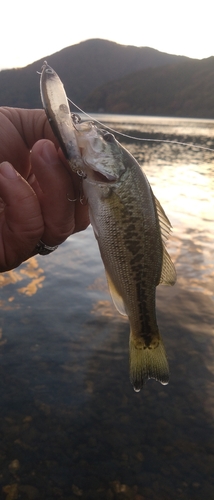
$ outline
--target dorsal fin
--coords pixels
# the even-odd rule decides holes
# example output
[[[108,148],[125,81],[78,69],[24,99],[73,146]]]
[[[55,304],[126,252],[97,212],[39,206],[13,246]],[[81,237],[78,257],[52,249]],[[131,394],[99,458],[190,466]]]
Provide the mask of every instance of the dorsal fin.
[[[160,203],[154,195],[155,206],[156,204],[157,213],[159,221],[160,226],[161,234],[162,237],[164,242],[166,242],[168,238],[172,227],[170,222],[163,209]]]
[[[166,285],[174,285],[176,281],[176,273],[174,265],[165,247],[164,242],[163,245],[163,258],[161,274],[159,284]]]
[[[159,284],[168,285],[173,285],[176,281],[176,273],[174,265],[165,247],[165,243],[169,236],[172,227],[170,222],[163,209],[160,203],[154,195],[154,199],[158,217],[159,221],[163,247],[163,258],[161,275],[160,279]]]

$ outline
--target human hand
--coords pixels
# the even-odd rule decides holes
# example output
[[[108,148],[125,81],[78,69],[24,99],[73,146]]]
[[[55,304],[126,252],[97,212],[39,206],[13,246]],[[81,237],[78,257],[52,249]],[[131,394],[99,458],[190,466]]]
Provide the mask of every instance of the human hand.
[[[89,223],[87,207],[81,204],[79,198],[79,186],[80,180],[76,174],[67,171],[64,165],[63,155],[57,151],[58,145],[43,110],[30,110],[10,108],[0,108],[0,135],[1,139],[0,146],[0,273],[16,267],[22,262],[36,253],[36,246],[40,239],[47,245],[52,247],[61,243],[70,235],[86,228]]]

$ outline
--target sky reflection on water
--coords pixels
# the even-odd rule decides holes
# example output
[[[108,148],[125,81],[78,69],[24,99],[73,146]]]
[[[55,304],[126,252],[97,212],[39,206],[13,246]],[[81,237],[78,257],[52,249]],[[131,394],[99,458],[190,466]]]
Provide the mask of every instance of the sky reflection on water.
[[[37,257],[15,270],[0,276],[1,295],[0,354],[1,361],[0,470],[0,498],[6,498],[7,492],[14,485],[14,491],[23,500],[32,498],[73,500],[78,497],[85,499],[104,499],[164,500],[214,498],[214,363],[213,297],[214,287],[214,153],[167,144],[126,142],[126,146],[140,162],[173,227],[167,247],[175,264],[178,277],[175,287],[157,287],[157,307],[158,321],[168,355],[171,374],[170,383],[166,388],[151,380],[140,394],[135,394],[129,382],[128,367],[128,343],[129,327],[127,321],[116,312],[108,293],[103,267],[91,228],[68,239],[57,252],[47,257]],[[149,127],[156,132],[188,136],[188,142],[201,135],[205,144],[213,137],[214,121],[158,119],[137,117],[137,121],[114,117],[113,128],[121,127],[142,131]],[[18,469],[12,467],[13,460],[18,460]]]

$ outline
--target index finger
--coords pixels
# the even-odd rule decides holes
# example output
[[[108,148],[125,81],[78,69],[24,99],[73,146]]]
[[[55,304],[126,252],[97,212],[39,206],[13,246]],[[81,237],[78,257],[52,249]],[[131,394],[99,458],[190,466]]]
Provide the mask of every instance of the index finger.
[[[57,139],[55,138],[47,119],[45,112],[42,110],[11,108],[2,107],[0,110],[0,134],[1,138],[0,149],[0,163],[4,161],[10,162],[23,177],[27,178],[30,170],[30,160],[29,162],[30,151],[36,142],[41,139],[49,139],[58,147]]]

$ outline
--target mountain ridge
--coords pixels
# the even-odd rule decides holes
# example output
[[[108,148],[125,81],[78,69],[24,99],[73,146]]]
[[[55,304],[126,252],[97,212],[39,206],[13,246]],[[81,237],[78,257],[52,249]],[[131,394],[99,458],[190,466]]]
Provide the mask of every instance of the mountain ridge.
[[[88,112],[95,112],[100,111],[108,113],[146,115],[168,116],[198,118],[214,118],[214,105],[213,92],[214,70],[214,56],[199,61],[195,60],[183,61],[176,64],[172,64],[155,68],[147,68],[123,78],[102,86],[94,90],[85,100],[83,104],[84,108]]]
[[[203,61],[166,53],[147,47],[138,47],[127,45],[121,45],[111,41],[99,39],[90,39],[63,49],[51,55],[45,57],[23,68],[0,71],[0,105],[17,107],[42,108],[39,86],[39,72],[45,59],[56,70],[64,84],[67,95],[78,105],[88,111],[97,111],[101,109],[107,112],[118,112],[132,114],[161,114],[165,115],[175,112],[175,116],[179,116],[179,109],[173,103],[175,99],[182,101],[182,73],[188,67],[191,74],[194,64],[198,65],[197,75],[202,71],[198,91],[192,76],[185,80],[186,90],[191,93],[190,86],[195,96],[193,100],[195,104],[186,108],[182,105],[180,111],[183,116],[190,116],[189,113],[193,112],[192,116],[196,116],[197,108],[193,109],[199,101],[203,78],[206,76],[206,104],[204,111],[200,105],[200,113],[208,112],[210,117],[214,117],[210,87],[212,72],[213,61],[204,73]],[[179,99],[172,95],[171,84],[175,85],[174,79],[181,87],[175,91],[179,93]],[[167,93],[164,89],[168,86],[170,91]],[[102,93],[105,99],[100,99]],[[204,75],[207,71],[209,76]],[[107,100],[110,104],[106,105]]]

